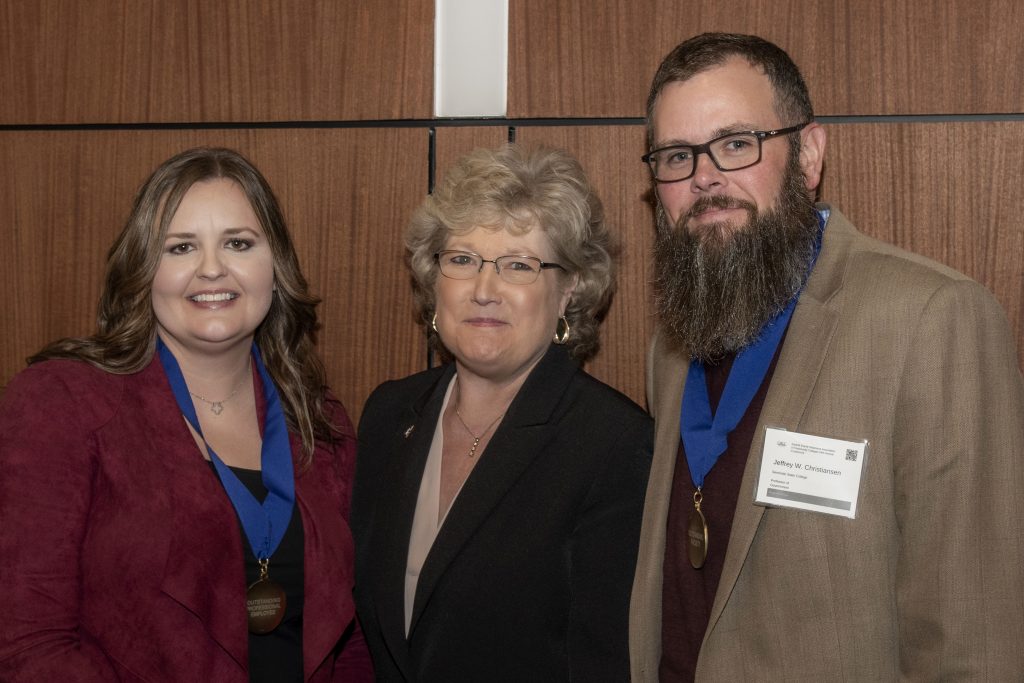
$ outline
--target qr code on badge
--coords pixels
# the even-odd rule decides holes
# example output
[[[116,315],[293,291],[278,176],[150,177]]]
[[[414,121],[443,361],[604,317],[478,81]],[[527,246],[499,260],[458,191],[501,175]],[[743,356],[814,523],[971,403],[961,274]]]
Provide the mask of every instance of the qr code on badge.
[[[846,449],[846,460],[855,462],[857,459],[858,451],[855,449]]]

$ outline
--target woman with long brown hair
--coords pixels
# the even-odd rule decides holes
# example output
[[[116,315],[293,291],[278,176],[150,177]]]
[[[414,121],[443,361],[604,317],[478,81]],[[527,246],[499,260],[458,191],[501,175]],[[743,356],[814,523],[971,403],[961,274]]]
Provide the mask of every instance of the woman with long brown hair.
[[[12,379],[0,407],[0,585],[4,586],[4,618],[0,620],[0,680],[71,680],[349,681],[373,678],[365,647],[353,614],[353,544],[347,520],[354,455],[354,433],[343,407],[327,390],[324,369],[314,350],[317,299],[309,293],[278,204],[266,180],[248,160],[232,150],[199,148],[180,153],[159,166],[141,188],[127,224],[110,251],[95,334],[54,342],[30,359],[30,367]]]

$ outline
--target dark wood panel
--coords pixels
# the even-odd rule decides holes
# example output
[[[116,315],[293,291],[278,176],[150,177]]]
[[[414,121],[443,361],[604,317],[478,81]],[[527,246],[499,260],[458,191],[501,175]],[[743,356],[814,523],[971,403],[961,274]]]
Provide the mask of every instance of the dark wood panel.
[[[1024,148],[1018,143],[1024,134],[1024,122],[985,122],[981,123],[926,123],[829,125],[823,199],[834,202],[865,233],[945,263],[987,286],[1002,304],[1017,339],[1019,357],[1024,368],[1024,220],[1024,193],[1020,188],[1020,175],[1024,165]]]
[[[684,3],[667,0],[581,3],[574,0],[516,0],[510,4],[509,115],[515,117],[642,117],[651,77],[664,55],[685,38],[708,30],[759,34],[787,49],[804,72],[819,115],[1003,113],[1024,111],[1024,81],[1020,77],[1020,66],[1024,61],[1024,18],[1013,0],[933,0],[882,2],[850,2],[843,0],[725,0],[713,3]]]
[[[203,143],[239,148],[262,169],[281,200],[311,289],[322,297],[320,346],[332,386],[356,419],[369,392],[382,380],[406,375],[423,367],[423,338],[414,320],[400,236],[412,208],[421,200],[425,186],[428,136],[425,129],[411,129],[214,131],[0,132],[0,232],[12,256],[0,264],[0,282],[8,302],[0,311],[0,326],[6,337],[0,352],[0,386],[24,365],[24,358],[48,341],[61,336],[85,334],[92,330],[106,251],[126,217],[135,191],[155,165],[179,150]]]
[[[641,126],[595,127],[519,127],[516,142],[528,145],[545,145],[565,149],[579,159],[604,206],[606,222],[619,243],[621,251],[618,261],[618,289],[602,327],[600,351],[586,366],[589,372],[628,395],[641,405],[645,405],[644,382],[645,351],[653,325],[650,284],[652,279],[650,255],[654,234],[653,214],[649,200],[649,178],[645,167],[639,161],[643,148],[644,132]]]
[[[432,116],[433,3],[428,0],[371,0],[329,1],[252,0],[135,2],[131,0],[0,0],[0,93],[0,124],[402,119]]]
[[[447,170],[462,156],[478,148],[495,148],[507,142],[509,134],[508,126],[474,126],[470,127],[440,127],[436,129],[435,138],[435,169],[436,181],[440,182]]]

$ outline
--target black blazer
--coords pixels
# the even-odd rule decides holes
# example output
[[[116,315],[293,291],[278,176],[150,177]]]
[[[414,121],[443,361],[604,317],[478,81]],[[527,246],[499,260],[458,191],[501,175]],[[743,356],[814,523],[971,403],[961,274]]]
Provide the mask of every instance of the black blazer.
[[[380,681],[626,681],[628,677],[628,609],[652,445],[652,420],[629,399],[581,371],[562,348],[553,345],[529,375],[454,503],[423,566],[417,589],[409,637],[404,635],[404,579],[410,534],[420,482],[447,385],[455,370],[452,364],[381,385],[366,402],[359,429],[359,453],[351,519],[357,546],[357,607]]]

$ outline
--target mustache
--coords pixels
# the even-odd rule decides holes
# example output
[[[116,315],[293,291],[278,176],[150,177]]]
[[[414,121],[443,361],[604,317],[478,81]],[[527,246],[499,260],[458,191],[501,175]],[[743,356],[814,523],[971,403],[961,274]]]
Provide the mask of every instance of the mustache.
[[[684,223],[690,219],[694,218],[700,214],[712,209],[744,209],[752,216],[757,214],[757,209],[755,205],[748,201],[723,195],[704,195],[699,197],[683,216],[680,222]]]

